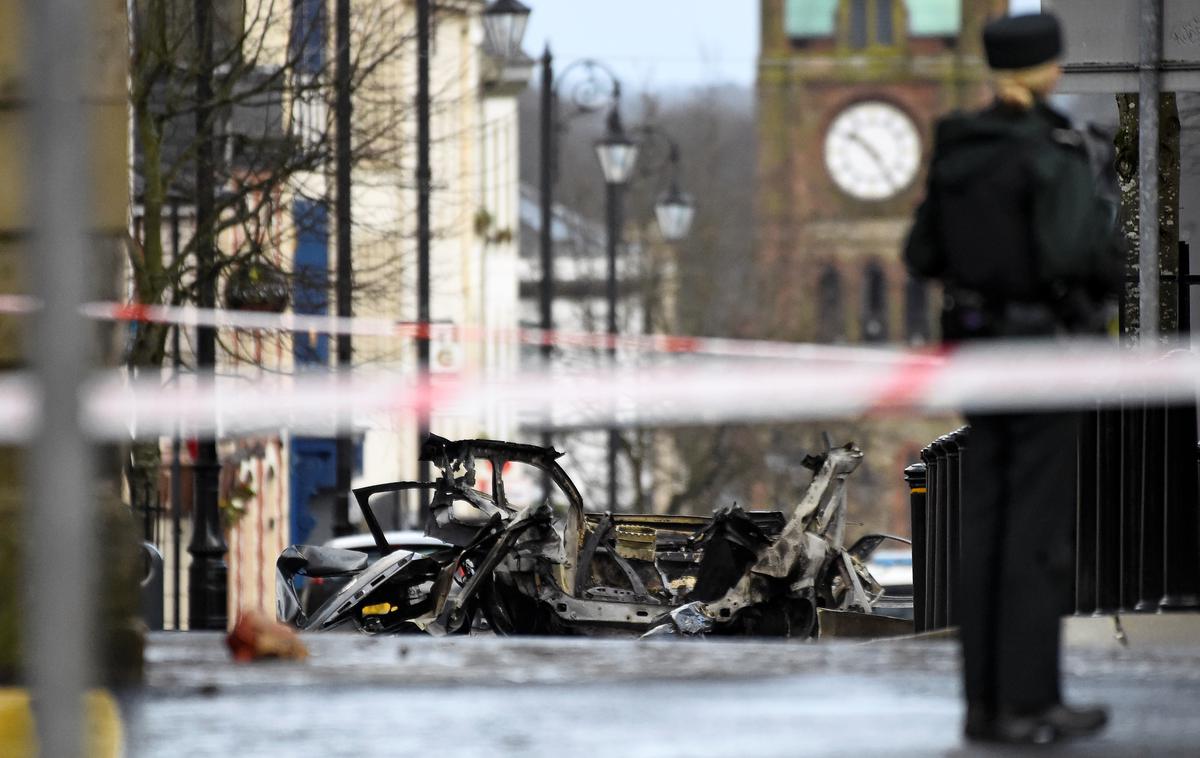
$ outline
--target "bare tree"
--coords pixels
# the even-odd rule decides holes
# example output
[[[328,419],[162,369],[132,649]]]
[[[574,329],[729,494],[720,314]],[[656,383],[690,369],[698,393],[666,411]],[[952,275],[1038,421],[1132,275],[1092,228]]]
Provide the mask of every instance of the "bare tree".
[[[184,305],[198,303],[199,273],[195,236],[178,224],[181,207],[185,217],[194,197],[194,164],[201,141],[194,124],[198,110],[212,112],[211,130],[216,138],[214,239],[219,241],[213,276],[222,284],[226,302],[233,307],[281,310],[294,290],[310,293],[309,308],[319,308],[332,299],[328,271],[293,267],[288,253],[304,233],[324,233],[331,199],[325,179],[333,164],[334,57],[327,32],[326,3],[273,0],[218,0],[213,3],[213,91],[211,101],[200,103],[195,85],[198,63],[192,0],[135,0],[130,5],[130,73],[128,94],[134,129],[134,199],[139,211],[135,231],[127,241],[130,301],[141,304]],[[407,91],[396,75],[398,58],[409,51],[412,24],[402,24],[403,2],[359,3],[353,20],[350,86],[356,109],[352,138],[352,164],[366,176],[402,172],[403,123],[409,109]],[[167,356],[168,324],[138,324],[127,332],[123,358],[131,369],[159,369]],[[158,445],[152,441],[133,444],[127,473],[134,504],[149,505],[157,500]],[[355,276],[356,297],[367,297],[395,279],[398,257],[366,265]],[[360,228],[374,237],[400,236],[404,229]],[[240,347],[226,336],[218,348],[235,355]],[[300,205],[326,213],[295,213]],[[290,349],[290,334],[274,337]],[[180,249],[169,249],[175,236]]]

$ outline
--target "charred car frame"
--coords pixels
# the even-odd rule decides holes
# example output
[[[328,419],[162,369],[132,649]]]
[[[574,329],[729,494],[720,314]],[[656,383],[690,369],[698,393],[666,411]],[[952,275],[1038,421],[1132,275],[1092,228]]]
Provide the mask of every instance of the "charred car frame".
[[[858,467],[863,454],[852,445],[833,447],[802,462],[813,472],[812,481],[790,513],[723,507],[710,516],[586,512],[579,490],[556,460],[562,455],[551,448],[489,440],[449,440],[432,435],[424,443],[420,458],[435,465],[440,474],[434,482],[403,481],[356,489],[353,494],[382,557],[371,564],[362,552],[314,546],[291,546],[277,562],[279,618],[303,630],[326,630],[351,624],[367,634],[422,630],[435,634],[460,633],[487,627],[497,634],[760,635],[809,638],[819,633],[818,608],[870,613],[883,592],[864,566],[871,552],[887,535],[866,536],[850,549],[843,548],[846,524],[846,478]],[[374,494],[408,491],[427,493],[426,533],[452,546],[425,556],[391,547],[368,500]],[[523,506],[511,502],[504,485],[505,464],[524,463],[539,471],[550,494]],[[345,586],[316,609],[304,609],[297,591],[298,577],[348,576]],[[478,462],[487,461],[494,473],[488,492],[476,488]]]

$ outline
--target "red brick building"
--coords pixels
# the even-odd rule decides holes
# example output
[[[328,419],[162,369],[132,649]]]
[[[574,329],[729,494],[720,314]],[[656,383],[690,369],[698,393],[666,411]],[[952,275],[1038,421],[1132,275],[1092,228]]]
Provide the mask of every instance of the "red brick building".
[[[926,341],[931,335],[931,306],[922,288],[909,283],[898,255],[913,212],[923,193],[924,173],[936,117],[952,110],[977,106],[986,98],[986,72],[979,35],[987,18],[1005,12],[1006,0],[762,0],[761,50],[758,70],[759,170],[757,209],[760,235],[756,254],[773,333],[793,339],[825,341]]]

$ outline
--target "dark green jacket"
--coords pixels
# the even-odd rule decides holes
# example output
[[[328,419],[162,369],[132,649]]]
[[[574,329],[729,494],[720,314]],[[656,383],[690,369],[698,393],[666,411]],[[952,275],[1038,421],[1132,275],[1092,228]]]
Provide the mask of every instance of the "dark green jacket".
[[[938,123],[926,199],[920,206],[905,249],[905,260],[914,275],[941,280],[950,286],[976,292],[991,302],[1053,303],[1083,293],[1095,300],[1116,294],[1121,274],[1121,251],[1115,235],[1114,209],[1099,196],[1082,137],[1070,129],[1068,120],[1042,103],[1027,112],[996,105],[975,114],[955,114]]]

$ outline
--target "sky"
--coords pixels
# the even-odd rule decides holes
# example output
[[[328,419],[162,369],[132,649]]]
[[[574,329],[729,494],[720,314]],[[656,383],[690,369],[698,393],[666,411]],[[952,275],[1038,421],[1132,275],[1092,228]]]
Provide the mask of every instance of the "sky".
[[[572,60],[591,57],[612,65],[627,88],[638,90],[693,86],[717,82],[753,84],[758,42],[758,0],[523,0],[532,10],[524,46],[529,55],[539,55],[548,40],[559,71]]]
[[[753,85],[758,44],[759,0],[523,0],[532,10],[524,44],[527,53],[538,56],[549,41],[558,71],[577,58],[597,58],[614,67],[626,87],[639,90],[685,87],[717,83]],[[1037,11],[1041,0],[1010,0],[1015,12]]]

